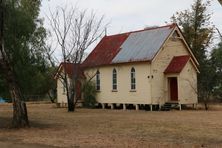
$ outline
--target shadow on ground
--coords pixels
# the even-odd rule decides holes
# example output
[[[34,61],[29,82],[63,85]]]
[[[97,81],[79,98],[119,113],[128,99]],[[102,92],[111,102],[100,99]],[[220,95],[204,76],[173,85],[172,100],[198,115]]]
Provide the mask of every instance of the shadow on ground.
[[[56,126],[60,126],[59,125],[47,123],[43,123],[38,121],[30,121],[30,127],[34,128],[43,129],[48,129]]]
[[[54,126],[58,126],[54,124],[52,124],[39,122],[37,121],[30,121],[30,127],[33,128],[44,129],[48,129]],[[11,117],[0,117],[0,129],[9,129],[13,127],[11,127],[12,119]]]
[[[0,129],[6,128],[10,128],[10,127],[12,120],[10,117],[0,117]]]

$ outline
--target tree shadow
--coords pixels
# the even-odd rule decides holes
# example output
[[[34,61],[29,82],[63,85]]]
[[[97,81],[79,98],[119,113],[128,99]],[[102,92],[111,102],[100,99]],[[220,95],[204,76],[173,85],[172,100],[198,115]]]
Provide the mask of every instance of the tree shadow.
[[[46,129],[53,128],[59,126],[59,125],[52,123],[54,124],[50,123],[45,123],[38,121],[30,121],[30,127],[33,128],[42,129]]]
[[[10,128],[12,121],[11,117],[0,117],[0,129],[9,128]]]
[[[54,124],[50,123],[44,123],[40,121],[36,121],[30,120],[29,123],[31,128],[44,129],[48,129],[50,128],[59,126],[59,125],[52,123]],[[0,117],[0,129],[10,129],[12,128],[11,124],[12,126],[12,118],[10,117]]]

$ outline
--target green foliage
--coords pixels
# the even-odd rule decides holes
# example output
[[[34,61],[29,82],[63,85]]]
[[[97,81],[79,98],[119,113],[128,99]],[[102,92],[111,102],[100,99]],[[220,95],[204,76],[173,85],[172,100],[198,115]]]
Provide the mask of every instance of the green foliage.
[[[221,100],[222,102],[222,41],[221,41],[216,48],[215,47],[211,53],[211,59],[212,65],[211,63],[213,70],[214,68],[215,74],[214,79],[215,77],[214,85],[214,89],[213,93],[214,97]]]
[[[180,12],[176,12],[176,15],[175,15],[171,18],[173,22],[179,23],[177,24],[182,27],[182,30],[184,35],[194,54],[200,63],[201,65],[204,61],[205,63],[207,49],[210,45],[212,41],[213,29],[214,28],[210,25],[212,24],[210,20],[212,14],[207,12],[209,11],[207,9],[210,5],[210,0],[205,3],[203,3],[203,0],[195,0],[194,4],[191,6],[191,10],[187,10]]]
[[[96,103],[96,92],[95,83],[91,81],[87,81],[89,82],[85,82],[83,86],[83,90],[84,104],[83,104],[85,107],[94,108]]]
[[[203,2],[203,0],[195,0],[193,5],[191,6],[191,10],[187,10],[180,12],[178,12],[171,18],[173,22],[175,22],[180,26],[182,27],[182,30],[186,40],[191,48],[200,65],[199,66],[200,74],[198,74],[198,93],[199,99],[203,100],[204,101],[208,100],[209,97],[212,92],[213,86],[213,81],[214,81],[212,77],[214,75],[214,71],[211,67],[211,63],[207,57],[207,50],[210,46],[212,42],[213,29],[212,24],[210,20],[212,14],[208,12],[208,8],[210,5],[210,1]]]
[[[44,55],[45,40],[47,35],[45,30],[43,26],[43,21],[40,19],[38,17],[40,9],[41,0],[5,0],[5,24],[4,31],[5,45],[5,49],[11,63],[13,67],[17,79],[22,91],[26,95],[42,95],[46,94],[48,90],[55,86],[53,79],[52,69],[50,67],[49,63]],[[8,92],[6,83],[0,73],[0,89],[0,96],[10,97]]]

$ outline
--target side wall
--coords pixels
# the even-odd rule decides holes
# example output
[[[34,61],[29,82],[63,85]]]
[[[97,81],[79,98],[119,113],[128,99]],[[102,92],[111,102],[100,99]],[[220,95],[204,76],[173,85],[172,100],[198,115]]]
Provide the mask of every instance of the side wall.
[[[97,70],[101,71],[100,72],[100,85],[101,89],[97,94],[97,101],[101,103],[118,103],[125,104],[123,103],[130,104],[150,104],[151,102],[151,93],[150,82],[150,78],[148,78],[150,70],[150,65],[147,61],[143,63],[139,63],[125,64],[117,65],[102,67],[91,69],[85,70],[85,74],[88,78],[94,76]],[[136,91],[131,91],[131,81],[130,76],[131,68],[134,67],[136,72]],[[116,69],[117,73],[117,91],[113,91],[112,88],[112,72],[114,68]],[[95,82],[95,77],[93,79]]]
[[[66,94],[64,91],[64,87],[61,80],[59,79],[57,79],[57,103],[67,103],[67,99]]]
[[[162,104],[167,101],[169,101],[168,86],[167,75],[163,74],[166,68],[167,67],[174,56],[186,55],[190,55],[186,47],[181,39],[174,39],[170,38],[163,47],[158,54],[154,60],[151,66],[151,74],[153,75],[152,84],[151,82],[152,88],[152,100],[153,104],[158,103],[158,104]],[[179,74],[175,74],[177,75],[172,75],[178,77],[178,85],[179,91],[178,89],[179,96],[178,96],[181,102],[187,104],[186,100],[185,99],[192,97],[193,100],[197,100],[197,96],[195,95],[187,96],[188,92],[184,92],[183,89],[184,87],[189,89],[188,90],[193,94],[194,94],[193,90],[192,90],[190,85],[186,85],[188,83],[183,80],[181,81]],[[181,72],[182,76],[181,77],[192,79],[190,78],[196,78],[196,72],[193,66],[192,65],[188,64],[189,66],[187,67],[193,67],[193,71],[192,73],[182,72],[184,71]],[[195,81],[195,86],[197,85]]]
[[[181,104],[193,104],[198,102],[197,95],[197,75],[196,70],[193,66],[191,62],[192,61],[189,61],[182,71],[179,76],[178,83],[179,81],[178,85],[179,91],[178,89],[179,95],[179,97],[178,95]]]

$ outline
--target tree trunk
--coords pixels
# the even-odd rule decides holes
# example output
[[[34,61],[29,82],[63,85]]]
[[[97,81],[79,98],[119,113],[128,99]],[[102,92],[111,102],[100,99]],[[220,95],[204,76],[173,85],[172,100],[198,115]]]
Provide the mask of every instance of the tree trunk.
[[[207,112],[208,108],[208,103],[206,102],[204,102],[205,109]]]
[[[51,103],[55,103],[55,101],[56,97],[55,99],[54,89],[47,92],[47,94],[50,99]],[[53,93],[52,96],[50,91],[54,91],[52,93]]]
[[[3,0],[0,0],[0,64],[1,72],[3,73],[4,77],[5,78],[8,85],[12,100],[13,104],[13,119],[12,126],[16,128],[27,127],[29,127],[29,123],[28,119],[27,110],[25,102],[21,101],[23,97],[22,96],[20,89],[18,86],[18,84],[15,78],[14,72],[11,66],[10,66],[8,57],[4,49],[4,36],[3,32],[4,28],[4,9]]]
[[[28,127],[29,125],[28,119],[26,106],[25,102],[21,101],[23,98],[14,75],[13,76],[13,71],[9,64],[8,63],[6,58],[3,57],[6,57],[2,55],[4,55],[4,50],[2,42],[1,41],[0,52],[0,62],[1,72],[3,73],[4,77],[5,78],[9,88],[13,104],[13,121],[12,126],[16,128],[24,127]],[[4,58],[1,58],[2,57]]]
[[[68,111],[70,112],[74,112],[75,108],[74,103],[74,95],[73,84],[72,80],[69,81],[71,81],[69,85],[69,90],[68,97],[69,95],[68,100]]]
[[[68,102],[68,111],[70,112],[74,112],[75,109],[74,104],[74,96],[73,98],[74,94],[72,90],[69,92],[72,93],[68,95],[70,95]]]

